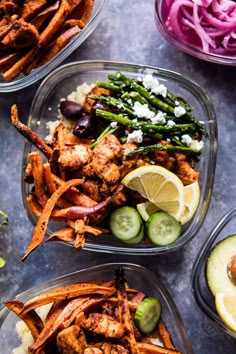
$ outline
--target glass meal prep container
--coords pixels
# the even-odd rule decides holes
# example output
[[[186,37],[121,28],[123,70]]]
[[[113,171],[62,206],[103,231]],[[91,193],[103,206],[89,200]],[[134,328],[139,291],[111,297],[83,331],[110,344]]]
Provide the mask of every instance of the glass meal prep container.
[[[172,0],[155,0],[155,19],[157,27],[161,35],[172,45],[184,52],[199,59],[205,60],[206,61],[224,65],[232,66],[236,66],[236,56],[216,54],[205,51],[204,50],[184,41],[179,38],[173,33],[168,29],[166,23],[168,10]]]
[[[210,291],[207,284],[205,273],[206,266],[209,255],[215,245],[227,237],[236,234],[236,206],[227,212],[217,223],[206,239],[204,244],[196,258],[192,271],[191,279],[192,285],[192,291],[196,301],[201,310],[223,330],[234,338],[236,338],[236,332],[231,329],[222,321],[217,312],[215,306],[214,297]]]
[[[29,75],[19,74],[15,79],[10,82],[6,82],[0,75],[0,92],[11,92],[19,90],[33,84],[44,77],[50,72],[58,66],[74,51],[81,45],[94,30],[102,18],[102,14],[108,0],[95,0],[91,16],[88,22],[84,28],[68,42],[68,44],[63,48],[52,58],[45,64],[39,67],[40,68],[33,69]]]
[[[32,104],[28,122],[28,126],[37,134],[43,138],[48,135],[47,122],[58,119],[58,107],[61,98],[65,98],[80,85],[84,83],[91,84],[97,79],[106,80],[108,73],[113,73],[120,71],[133,78],[138,78],[140,75],[151,74],[156,76],[160,83],[164,83],[169,90],[185,98],[194,109],[193,113],[199,120],[204,121],[208,136],[205,140],[205,146],[196,170],[200,171],[200,186],[201,192],[199,205],[193,219],[183,226],[183,233],[176,242],[167,246],[157,246],[143,243],[133,246],[125,244],[110,235],[104,235],[97,237],[87,236],[84,249],[91,251],[111,253],[145,255],[149,255],[165,253],[181,248],[196,235],[204,220],[207,212],[211,197],[213,185],[216,159],[217,139],[217,127],[216,118],[213,105],[210,98],[197,84],[183,76],[175,72],[159,68],[135,64],[114,62],[92,61],[85,61],[67,64],[57,69],[48,76],[39,87]],[[30,208],[26,199],[31,187],[24,181],[25,175],[25,167],[27,166],[29,153],[34,149],[30,143],[25,143],[22,167],[22,196],[24,205],[30,220],[35,225],[37,221]],[[58,224],[56,229],[55,224],[50,223],[47,231],[47,235],[58,229]]]
[[[184,354],[193,354],[192,347],[179,312],[170,295],[155,274],[146,268],[138,265],[126,263],[110,263],[89,268],[66,275],[49,281],[41,285],[39,285],[16,296],[16,299],[20,301],[25,302],[33,297],[51,289],[87,280],[98,279],[107,280],[114,279],[115,270],[121,267],[123,268],[126,280],[130,287],[134,287],[144,292],[149,296],[155,297],[159,299],[162,305],[162,318],[167,327],[173,342],[177,350]],[[2,308],[0,312],[0,344],[2,352],[10,354],[13,348],[17,347],[20,343],[17,337],[17,332],[14,336],[14,330],[16,323],[19,319],[15,314],[6,308]]]

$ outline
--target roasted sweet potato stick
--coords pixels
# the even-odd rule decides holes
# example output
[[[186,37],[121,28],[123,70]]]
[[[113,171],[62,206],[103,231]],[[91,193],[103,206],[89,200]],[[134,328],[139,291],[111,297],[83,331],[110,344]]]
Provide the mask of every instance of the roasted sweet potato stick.
[[[40,35],[39,41],[38,44],[39,48],[44,46],[50,42],[54,35],[60,28],[64,21],[67,17],[71,11],[71,0],[61,0],[59,9],[58,9],[56,13],[51,20],[48,25]]]
[[[38,221],[33,233],[31,241],[22,259],[22,261],[24,261],[34,249],[38,247],[42,242],[47,229],[48,224],[52,211],[61,195],[67,190],[72,187],[74,187],[82,183],[83,183],[83,179],[75,179],[67,182],[62,186],[57,189],[48,200]]]
[[[37,150],[36,152],[31,152],[29,155],[29,159],[31,166],[34,179],[35,193],[40,203],[43,207],[47,204],[48,196],[45,189],[45,185],[43,169],[43,162],[40,154]]]
[[[19,60],[11,67],[6,71],[2,74],[3,78],[8,82],[14,79],[20,72],[24,71],[24,70],[29,63],[34,59],[37,54],[38,50],[38,48],[39,47],[35,46],[31,49]]]
[[[83,219],[80,219],[75,221],[75,235],[76,235],[75,239],[74,246],[76,249],[80,249],[84,247],[85,239],[85,224]]]
[[[117,290],[118,306],[119,316],[120,322],[124,325],[126,333],[124,340],[127,342],[131,354],[138,354],[139,350],[137,344],[134,333],[133,322],[132,324],[129,308],[126,290],[125,288],[125,284],[124,273],[122,268],[121,268],[117,270],[116,275],[116,284]]]
[[[59,1],[56,1],[55,3],[48,7],[37,15],[31,22],[38,30],[43,24],[45,20],[46,21],[51,14],[55,13],[58,9],[60,4]]]
[[[24,314],[20,314],[20,313],[24,307],[24,303],[18,300],[13,300],[9,301],[5,301],[4,304],[7,307],[22,319],[26,324],[30,330],[31,333],[34,339],[36,340],[43,328],[43,323],[41,319],[38,315],[33,309],[28,312]]]
[[[11,108],[11,117],[12,125],[16,128],[18,132],[22,135],[37,148],[38,148],[49,160],[52,154],[52,149],[37,135],[25,125],[19,121],[18,114],[17,106],[13,105]]]
[[[68,242],[73,242],[75,239],[75,231],[73,228],[69,227],[64,227],[59,230],[54,232],[45,242],[57,241]]]
[[[180,354],[182,353],[174,350],[173,350],[162,347],[155,345],[147,343],[137,343],[137,344],[139,351],[140,354]]]
[[[98,295],[109,296],[113,295],[116,291],[114,287],[98,285],[90,282],[84,282],[82,283],[74,284],[54,289],[48,291],[26,302],[22,311],[23,314],[35,308],[49,303],[54,302],[59,300],[68,299],[84,295],[88,295],[92,294],[97,293]]]
[[[161,319],[158,324],[158,332],[159,332],[164,345],[167,349],[171,349],[175,350],[175,348],[173,344],[169,333],[163,321]]]

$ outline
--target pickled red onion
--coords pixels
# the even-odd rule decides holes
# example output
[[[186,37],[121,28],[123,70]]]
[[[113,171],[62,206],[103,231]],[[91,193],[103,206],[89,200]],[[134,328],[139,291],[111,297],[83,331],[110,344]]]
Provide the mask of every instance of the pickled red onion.
[[[206,52],[229,56],[236,56],[236,2],[231,0],[167,0],[167,14],[166,25],[168,30],[174,34],[182,41]]]

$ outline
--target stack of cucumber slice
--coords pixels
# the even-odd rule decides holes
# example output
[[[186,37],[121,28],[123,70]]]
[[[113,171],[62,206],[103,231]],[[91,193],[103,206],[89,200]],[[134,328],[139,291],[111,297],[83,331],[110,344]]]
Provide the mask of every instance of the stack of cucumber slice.
[[[152,214],[144,224],[140,215],[137,210],[133,207],[128,206],[124,206],[117,209],[111,214],[110,221],[110,227],[112,234],[125,243],[133,245],[138,244],[143,240],[145,233],[151,242],[156,245],[161,246],[165,246],[170,244],[176,241],[181,234],[182,228],[181,223],[177,221],[174,217],[163,211],[158,211]]]

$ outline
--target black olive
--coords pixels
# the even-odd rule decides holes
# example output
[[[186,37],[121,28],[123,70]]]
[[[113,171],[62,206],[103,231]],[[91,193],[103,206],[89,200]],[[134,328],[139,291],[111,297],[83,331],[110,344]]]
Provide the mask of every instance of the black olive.
[[[62,101],[60,105],[60,110],[61,112],[66,118],[76,120],[80,118],[84,112],[84,111],[83,107],[79,104],[73,101],[65,100],[67,101]]]
[[[99,109],[104,110],[110,112],[112,112],[112,109],[107,105],[99,101],[98,101],[94,103],[91,109],[91,114],[94,116],[96,116],[96,109]]]
[[[84,114],[75,124],[73,129],[73,133],[74,135],[86,138],[92,138],[96,128],[96,126],[95,121],[92,116],[88,114]]]

